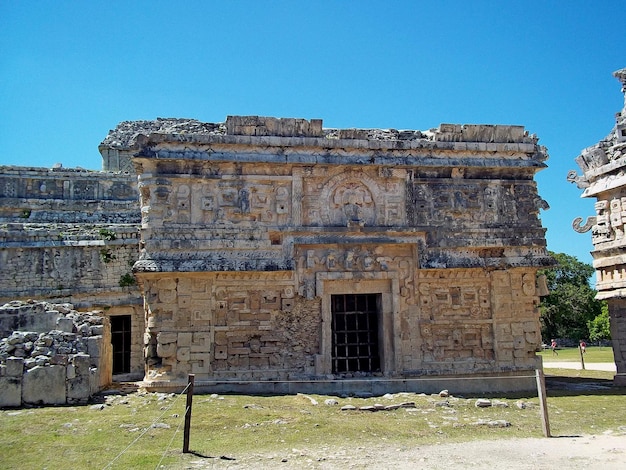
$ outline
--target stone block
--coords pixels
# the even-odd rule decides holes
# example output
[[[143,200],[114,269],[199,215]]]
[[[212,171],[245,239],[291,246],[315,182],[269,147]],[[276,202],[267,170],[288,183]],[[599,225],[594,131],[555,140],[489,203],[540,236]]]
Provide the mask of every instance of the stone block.
[[[0,377],[0,408],[5,407],[19,407],[22,403],[22,382],[21,377],[4,376],[6,377]]]
[[[158,343],[166,344],[170,343],[174,343],[177,341],[178,337],[178,333],[174,332],[161,332],[157,335],[157,339]]]
[[[159,343],[157,346],[157,354],[159,357],[166,358],[172,357],[176,355],[177,350],[177,346],[175,342],[165,344]]]
[[[104,326],[102,325],[91,325],[89,329],[89,335],[92,336],[102,335],[104,330]]]
[[[191,352],[203,352],[208,353],[210,350],[210,341],[211,335],[207,332],[198,332],[193,334],[193,342],[191,346]]]
[[[499,361],[511,361],[513,358],[513,351],[510,349],[502,349],[498,352],[497,356]]]
[[[75,370],[75,374],[79,376],[85,376],[89,375],[90,365],[91,361],[91,357],[86,354],[77,354],[72,357],[70,361],[73,366]]]
[[[511,334],[514,336],[519,336],[523,335],[524,331],[524,329],[523,324],[519,323],[511,323]]]
[[[23,376],[22,389],[22,399],[25,404],[40,405],[58,405],[66,403],[66,367],[54,365],[46,367],[38,366],[25,372]]]
[[[180,347],[187,346],[191,346],[193,335],[193,333],[189,332],[180,332],[182,333],[178,333],[177,342],[178,346]]]
[[[214,358],[217,360],[222,360],[227,359],[228,356],[226,347],[222,345],[215,345],[214,350]]]
[[[11,377],[21,377],[23,373],[24,369],[24,359],[20,357],[8,357],[6,360],[6,366],[4,375]]]
[[[68,402],[87,401],[91,395],[90,376],[82,376],[73,378],[67,381],[67,389],[66,393]]]
[[[179,347],[177,350],[176,357],[179,362],[188,362],[190,358],[190,348],[188,347]]]
[[[525,337],[523,336],[519,336],[514,338],[513,343],[515,351],[516,350],[524,349],[526,348],[526,344]]]
[[[86,338],[87,348],[87,354],[93,358],[98,358],[102,356],[102,350],[103,346],[102,341],[102,336],[95,336]]]
[[[74,323],[72,319],[66,317],[62,317],[57,319],[56,325],[56,329],[63,332],[72,333],[74,330]]]

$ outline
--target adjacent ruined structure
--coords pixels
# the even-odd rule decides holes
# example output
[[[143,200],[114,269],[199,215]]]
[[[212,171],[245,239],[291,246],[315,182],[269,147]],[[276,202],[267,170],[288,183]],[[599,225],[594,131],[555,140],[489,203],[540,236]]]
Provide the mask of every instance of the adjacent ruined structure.
[[[44,299],[51,303],[70,304],[78,310],[101,309],[110,320],[114,351],[113,360],[113,373],[121,378],[142,378],[144,374],[143,345],[142,332],[145,328],[141,295],[132,272],[132,267],[139,257],[139,230],[140,216],[135,175],[111,166],[102,171],[79,169],[67,169],[58,165],[51,169],[8,166],[0,167],[0,305],[15,300]],[[18,316],[12,320],[15,331],[31,331],[39,326],[36,317]]]
[[[585,189],[581,197],[594,197],[598,200],[595,205],[596,215],[588,218],[583,225],[583,218],[577,218],[573,223],[574,230],[582,233],[592,230],[592,240],[594,248],[591,253],[597,278],[596,286],[598,299],[604,299],[608,301],[613,349],[617,372],[613,383],[622,386],[626,385],[626,199],[626,69],[615,71],[614,75],[621,83],[625,99],[624,108],[616,116],[616,125],[608,136],[598,143],[583,150],[575,160],[584,174],[579,177],[573,169],[568,176],[568,180],[577,184],[580,189]]]
[[[231,116],[223,124],[181,119],[123,122],[102,141],[103,172],[4,167],[0,175],[0,213],[1,259],[0,300],[43,297],[72,303],[81,308],[97,307],[111,320],[114,373],[141,373],[146,388],[163,390],[181,388],[192,373],[197,387],[204,390],[280,393],[306,390],[328,393],[362,391],[437,390],[452,384],[455,390],[533,390],[535,368],[542,366],[535,352],[541,343],[538,304],[546,289],[536,278],[537,270],[551,264],[538,212],[548,206],[538,195],[534,175],[545,166],[546,150],[520,126],[464,125],[443,124],[434,130],[325,129],[319,120]],[[494,380],[461,380],[478,376]]]

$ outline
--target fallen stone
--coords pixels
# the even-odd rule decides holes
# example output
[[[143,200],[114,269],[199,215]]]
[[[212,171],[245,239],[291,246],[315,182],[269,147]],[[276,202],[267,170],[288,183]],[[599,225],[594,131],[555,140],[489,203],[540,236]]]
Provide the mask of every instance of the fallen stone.
[[[65,367],[61,366],[52,365],[47,367],[38,366],[26,371],[23,376],[22,389],[22,396],[23,402],[27,404],[44,405],[58,405],[66,403],[66,387],[65,380],[66,374]]]
[[[353,405],[345,405],[341,407],[341,411],[348,411],[357,410],[357,407]]]
[[[163,423],[155,423],[150,426],[153,428],[159,428],[166,429],[170,429],[171,426],[169,424]]]
[[[492,405],[491,401],[487,399],[477,399],[475,403],[475,407],[479,407],[483,408],[487,407],[491,407]]]
[[[492,402],[492,406],[497,407],[508,408],[509,406],[509,404],[505,402],[498,400],[493,400]]]
[[[375,412],[380,410],[381,409],[375,406],[371,406],[367,405],[369,406],[363,406],[358,409],[361,411],[368,411]]]
[[[416,406],[415,402],[403,402],[405,403],[395,404],[385,406],[385,410],[393,410],[403,408],[416,408]]]

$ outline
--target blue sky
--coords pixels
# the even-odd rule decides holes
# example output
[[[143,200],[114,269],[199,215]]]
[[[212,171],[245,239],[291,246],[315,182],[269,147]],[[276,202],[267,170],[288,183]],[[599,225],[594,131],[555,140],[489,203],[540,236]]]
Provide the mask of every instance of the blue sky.
[[[624,105],[619,83],[611,73],[626,66],[626,11],[622,1],[327,1],[20,1],[0,0],[0,165],[51,166],[60,161],[65,167],[101,168],[97,146],[119,121],[165,117],[183,117],[221,123],[230,114],[324,119],[324,127],[431,129],[442,123],[510,124],[523,125],[549,149],[548,168],[537,175],[540,194],[552,207],[540,215],[547,230],[548,248],[590,262],[591,234],[578,234],[570,228],[574,217],[593,215],[593,201],[580,199],[580,190],[566,181],[567,171],[578,168],[573,160],[582,150],[607,136],[614,124],[614,116]]]

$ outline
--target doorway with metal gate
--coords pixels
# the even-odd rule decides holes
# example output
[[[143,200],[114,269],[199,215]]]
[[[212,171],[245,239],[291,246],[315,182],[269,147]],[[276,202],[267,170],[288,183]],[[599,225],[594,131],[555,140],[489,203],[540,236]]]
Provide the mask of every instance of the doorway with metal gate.
[[[131,315],[119,315],[110,317],[111,329],[112,356],[112,374],[114,375],[130,373],[131,355]]]
[[[332,330],[332,374],[351,373],[355,372],[368,373],[381,372],[381,359],[379,343],[379,325],[381,298],[380,294],[343,294],[331,296]]]

